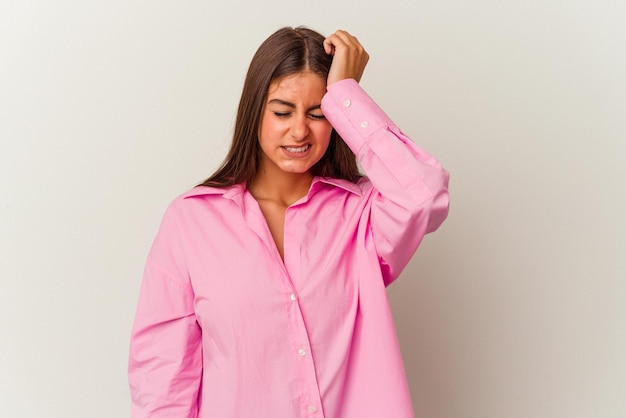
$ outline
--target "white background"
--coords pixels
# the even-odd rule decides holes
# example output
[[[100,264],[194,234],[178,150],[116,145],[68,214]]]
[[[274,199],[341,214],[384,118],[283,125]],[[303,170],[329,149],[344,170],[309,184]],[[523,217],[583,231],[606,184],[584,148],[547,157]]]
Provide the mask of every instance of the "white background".
[[[361,84],[411,138],[440,159],[451,173],[451,213],[439,231],[428,237],[399,281],[389,289],[418,418],[626,417],[626,27],[624,1],[379,1],[309,2],[265,0],[259,2],[0,0],[0,417],[107,418],[129,416],[129,397],[126,376],[128,341],[144,260],[168,201],[208,176],[226,154],[245,70],[259,43],[280,26],[305,24],[326,34],[343,27],[357,35],[372,57]]]

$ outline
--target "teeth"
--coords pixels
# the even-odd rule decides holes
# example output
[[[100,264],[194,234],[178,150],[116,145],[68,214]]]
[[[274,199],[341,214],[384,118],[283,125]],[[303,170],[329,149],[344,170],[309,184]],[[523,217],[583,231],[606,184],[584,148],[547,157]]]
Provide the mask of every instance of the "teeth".
[[[310,145],[303,145],[305,146],[297,147],[293,147],[287,146],[283,147],[289,152],[296,153],[301,153],[306,151],[309,149]]]

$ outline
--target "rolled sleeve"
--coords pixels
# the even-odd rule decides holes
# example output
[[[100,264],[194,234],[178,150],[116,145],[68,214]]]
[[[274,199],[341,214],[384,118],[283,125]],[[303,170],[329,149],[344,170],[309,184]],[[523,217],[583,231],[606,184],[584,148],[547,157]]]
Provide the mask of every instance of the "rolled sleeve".
[[[401,131],[355,80],[347,79],[330,85],[322,101],[322,109],[328,120],[357,157],[372,185],[370,223],[386,284],[394,280],[404,268],[418,247],[424,235],[437,229],[447,216],[449,203],[448,190],[449,174],[436,159],[418,146]]]

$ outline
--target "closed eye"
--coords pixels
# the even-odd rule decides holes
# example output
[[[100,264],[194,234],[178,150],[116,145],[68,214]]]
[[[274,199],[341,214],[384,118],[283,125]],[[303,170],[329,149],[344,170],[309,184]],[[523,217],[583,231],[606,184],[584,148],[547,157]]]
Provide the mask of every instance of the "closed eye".
[[[324,120],[327,118],[322,114],[323,115],[310,114],[309,113],[309,117],[314,120]]]
[[[276,116],[280,118],[284,118],[290,116],[291,114],[291,112],[273,112]]]

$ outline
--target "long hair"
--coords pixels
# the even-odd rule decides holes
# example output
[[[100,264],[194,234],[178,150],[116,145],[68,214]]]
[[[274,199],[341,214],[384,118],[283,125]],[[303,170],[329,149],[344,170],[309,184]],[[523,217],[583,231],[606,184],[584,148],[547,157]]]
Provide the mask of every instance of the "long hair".
[[[280,78],[304,71],[311,71],[326,80],[333,58],[326,53],[323,46],[324,36],[312,30],[304,27],[291,28],[285,26],[268,37],[257,50],[250,64],[244,84],[237,114],[231,147],[221,167],[200,185],[216,187],[226,187],[243,182],[250,183],[257,174],[261,150],[258,139],[258,131],[262,112],[270,84]],[[312,175],[344,179],[355,182],[361,177],[354,154],[333,128],[328,148],[323,156],[311,169]]]

